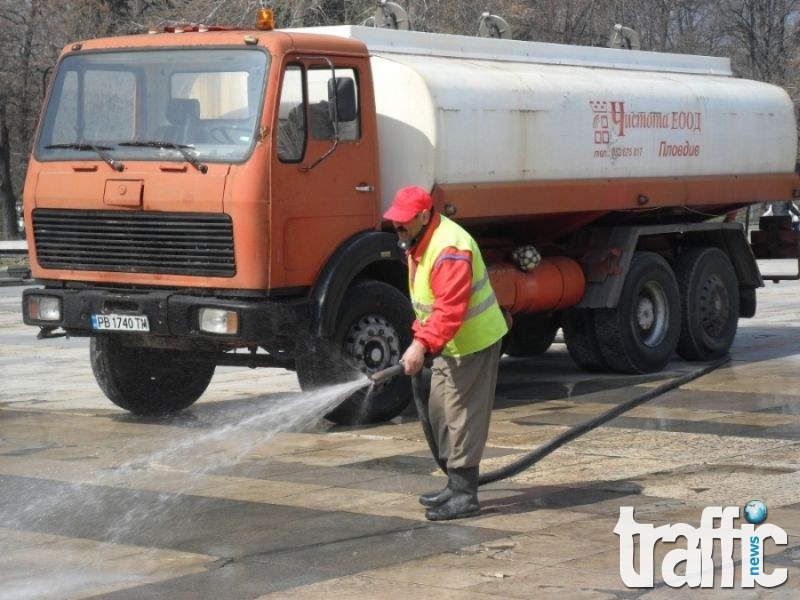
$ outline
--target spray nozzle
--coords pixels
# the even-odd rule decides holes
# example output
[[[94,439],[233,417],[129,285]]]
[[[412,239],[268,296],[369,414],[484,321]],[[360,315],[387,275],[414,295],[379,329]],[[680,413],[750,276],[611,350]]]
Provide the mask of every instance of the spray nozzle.
[[[397,364],[389,367],[380,371],[378,371],[369,375],[369,379],[375,384],[379,384],[404,373],[404,366],[401,361]]]

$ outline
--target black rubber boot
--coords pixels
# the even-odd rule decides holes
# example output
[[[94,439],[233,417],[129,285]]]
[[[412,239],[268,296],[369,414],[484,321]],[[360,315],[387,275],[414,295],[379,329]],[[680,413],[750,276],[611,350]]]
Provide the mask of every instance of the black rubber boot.
[[[448,500],[453,494],[453,493],[448,480],[448,484],[442,489],[438,491],[422,494],[419,498],[419,503],[428,508],[439,506]]]
[[[480,513],[480,507],[477,496],[479,473],[478,467],[471,468],[453,469],[448,470],[448,487],[451,491],[450,497],[441,504],[426,511],[426,519],[433,521],[450,520],[474,516]]]

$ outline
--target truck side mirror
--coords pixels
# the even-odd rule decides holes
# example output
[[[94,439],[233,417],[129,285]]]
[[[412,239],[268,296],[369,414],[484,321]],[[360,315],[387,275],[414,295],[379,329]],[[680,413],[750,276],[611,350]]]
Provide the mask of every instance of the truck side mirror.
[[[335,77],[335,70],[329,59],[325,59],[329,64],[334,75],[328,81],[328,114],[330,122],[334,128],[334,134],[331,145],[327,151],[309,165],[304,165],[300,167],[302,171],[309,171],[313,169],[335,151],[340,141],[340,124],[357,120],[357,102],[354,79],[345,77],[339,78]]]
[[[355,120],[357,116],[357,108],[356,101],[355,84],[352,78],[342,77],[344,78],[332,78],[328,80],[328,92],[331,122],[338,118],[338,122],[349,122]],[[334,114],[334,106],[336,106],[336,111]]]

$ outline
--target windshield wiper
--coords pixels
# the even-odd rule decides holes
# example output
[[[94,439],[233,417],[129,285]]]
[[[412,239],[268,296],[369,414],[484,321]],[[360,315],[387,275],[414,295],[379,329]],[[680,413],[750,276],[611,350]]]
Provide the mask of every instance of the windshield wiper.
[[[208,172],[208,166],[200,162],[189,150],[192,146],[166,141],[149,140],[147,141],[140,141],[122,142],[118,146],[139,147],[166,148],[178,150],[186,161],[199,171],[204,174]]]
[[[80,151],[94,151],[110,166],[117,172],[122,172],[125,168],[123,163],[114,159],[107,151],[113,150],[112,147],[96,145],[91,143],[84,142],[80,143],[64,143],[47,145],[44,149],[72,149]]]

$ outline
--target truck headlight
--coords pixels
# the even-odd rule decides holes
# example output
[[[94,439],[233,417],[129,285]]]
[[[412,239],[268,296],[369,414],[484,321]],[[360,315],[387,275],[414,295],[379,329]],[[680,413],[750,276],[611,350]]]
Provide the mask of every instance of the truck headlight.
[[[215,334],[230,335],[234,335],[238,333],[239,329],[239,315],[234,311],[212,308],[200,308],[198,313],[199,329],[204,332]]]
[[[43,295],[39,296],[35,295],[27,296],[27,310],[29,318],[34,321],[60,322],[62,319],[62,314],[61,299],[57,297]]]

